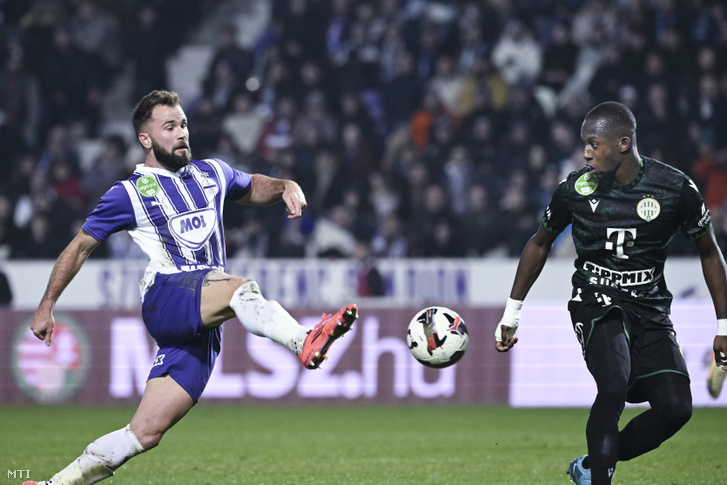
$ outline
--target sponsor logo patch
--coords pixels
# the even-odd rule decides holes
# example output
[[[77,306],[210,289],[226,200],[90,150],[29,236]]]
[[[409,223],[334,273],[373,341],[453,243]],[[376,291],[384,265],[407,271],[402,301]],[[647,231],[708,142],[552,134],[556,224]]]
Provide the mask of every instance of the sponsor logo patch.
[[[589,172],[586,172],[578,178],[575,184],[575,188],[576,192],[583,196],[587,196],[591,194],[596,190],[598,183],[597,177]]]
[[[136,180],[136,187],[138,191],[142,196],[147,197],[155,197],[159,193],[160,189],[159,185],[157,181],[154,177],[148,176],[143,176]]]
[[[217,223],[215,210],[211,208],[204,209],[187,212],[176,215],[169,220],[169,228],[176,240],[185,246],[193,250],[198,250],[207,242],[215,228]]]

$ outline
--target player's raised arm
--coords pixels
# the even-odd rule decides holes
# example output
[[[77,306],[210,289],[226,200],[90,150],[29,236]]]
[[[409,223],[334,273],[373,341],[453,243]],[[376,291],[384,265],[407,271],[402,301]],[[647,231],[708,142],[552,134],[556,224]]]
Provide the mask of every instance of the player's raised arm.
[[[86,232],[81,230],[58,257],[51,274],[44,294],[32,320],[30,327],[36,337],[44,341],[47,346],[51,346],[51,340],[54,327],[54,319],[52,313],[55,304],[62,293],[78,272],[90,254],[100,243]]]
[[[252,176],[250,189],[246,195],[237,201],[238,203],[251,205],[262,206],[269,205],[282,200],[285,203],[288,214],[288,218],[293,219],[301,216],[303,210],[307,205],[306,199],[300,186],[295,182],[291,180],[274,178],[260,174],[253,174]]]
[[[503,317],[498,324],[495,332],[496,348],[497,352],[506,352],[516,344],[518,339],[514,337],[520,320],[520,313],[523,301],[540,274],[544,266],[557,234],[547,230],[541,222],[537,232],[531,238],[526,245],[521,255],[510,295],[508,299]]]

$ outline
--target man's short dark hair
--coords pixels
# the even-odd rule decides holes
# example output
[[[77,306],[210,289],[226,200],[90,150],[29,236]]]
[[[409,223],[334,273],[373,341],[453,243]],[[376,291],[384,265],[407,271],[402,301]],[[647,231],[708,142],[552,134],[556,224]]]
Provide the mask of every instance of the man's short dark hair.
[[[133,111],[133,124],[136,135],[138,136],[141,130],[142,125],[151,118],[152,111],[156,106],[161,105],[173,107],[181,104],[179,96],[175,91],[155,90],[146,95],[138,102]]]
[[[597,125],[600,131],[606,131],[613,132],[613,131],[626,133],[631,136],[635,136],[637,126],[635,117],[629,108],[618,102],[609,101],[600,104],[591,109],[586,116],[585,120],[593,123]]]

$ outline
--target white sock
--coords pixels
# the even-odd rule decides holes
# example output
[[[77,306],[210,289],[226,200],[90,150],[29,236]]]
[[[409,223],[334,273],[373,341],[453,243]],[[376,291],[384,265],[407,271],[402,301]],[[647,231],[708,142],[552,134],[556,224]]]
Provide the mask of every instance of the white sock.
[[[128,425],[126,427],[103,436],[88,445],[81,456],[55,475],[47,484],[52,485],[90,485],[114,475],[115,470],[132,457],[143,452],[143,447]]]
[[[230,302],[230,306],[245,329],[257,336],[266,337],[287,347],[298,355],[301,351],[303,342],[309,330],[301,325],[276,301],[268,301],[261,295],[259,287],[255,281],[250,280],[239,287],[235,292]]]

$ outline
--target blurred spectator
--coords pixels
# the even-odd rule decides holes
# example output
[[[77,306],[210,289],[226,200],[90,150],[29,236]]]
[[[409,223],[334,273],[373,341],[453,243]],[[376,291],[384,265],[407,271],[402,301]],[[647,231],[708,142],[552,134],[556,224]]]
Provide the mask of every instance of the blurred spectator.
[[[180,42],[179,31],[174,23],[160,15],[159,9],[154,3],[142,2],[139,6],[130,22],[125,25],[125,29],[122,35],[125,55],[133,63],[133,87],[129,95],[132,104],[154,89],[168,89],[168,79],[164,60]]]
[[[454,114],[448,111],[442,102],[437,92],[427,89],[422,98],[419,106],[410,119],[411,127],[411,134],[414,147],[418,150],[424,150],[430,143],[432,128],[436,120],[439,120],[443,123],[448,121],[453,124],[458,124],[459,120]]]
[[[377,228],[371,239],[370,244],[373,255],[380,258],[403,258],[407,256],[407,249],[408,245],[404,232],[404,226],[400,218],[395,214],[391,214],[379,219]]]
[[[390,81],[395,77],[401,75],[401,67],[396,65],[400,62],[399,58],[404,52],[408,52],[403,30],[401,24],[395,21],[391,21],[385,27],[381,44],[381,51],[379,57],[379,78],[382,83],[386,83]],[[409,62],[410,66],[407,72],[414,74],[413,58],[409,51]]]
[[[88,204],[87,209],[89,210],[96,206],[101,196],[110,189],[114,182],[125,179],[129,175],[126,163],[126,144],[122,136],[117,134],[110,134],[105,137],[103,145],[99,153],[95,158],[92,165],[84,175],[82,182],[84,197]]]
[[[65,199],[66,203],[75,208],[82,210],[85,202],[81,182],[80,174],[73,169],[68,161],[64,159],[60,159],[53,162],[50,168],[50,187],[61,199]]]
[[[457,217],[455,224],[455,237],[460,241],[463,257],[473,257],[484,256],[502,245],[506,237],[507,227],[499,221],[499,217],[496,208],[492,206],[489,192],[483,184],[471,184],[466,193],[466,207],[463,213]]]
[[[460,242],[457,238],[452,219],[446,218],[440,218],[435,221],[433,232],[433,239],[430,245],[423,246],[424,250],[422,256],[427,257],[450,258],[463,256]]]
[[[281,44],[291,46],[300,51],[299,55],[294,55],[295,58],[302,58],[304,54],[321,61],[325,55],[324,44],[325,46],[324,28],[325,22],[319,10],[321,2],[309,0],[292,0],[285,2],[286,7],[281,16],[282,23],[281,36]],[[292,55],[288,60],[294,60]],[[288,50],[289,55],[294,53]]]
[[[419,33],[418,40],[414,45],[416,46],[415,54],[416,74],[423,81],[429,79],[433,75],[435,67],[436,59],[440,53],[440,49],[442,41],[441,36],[436,26],[426,22],[421,28]]]
[[[211,96],[202,96],[197,102],[193,110],[190,111],[188,123],[190,138],[194,143],[191,147],[195,157],[201,159],[209,157],[211,153],[215,150],[222,132],[222,111],[218,108]]]
[[[416,76],[414,68],[414,60],[410,51],[402,50],[397,53],[394,60],[394,71],[389,80],[383,83],[381,90],[385,116],[385,123],[389,133],[400,125],[408,122],[419,105],[423,90],[422,85]]]
[[[78,123],[83,125],[89,134],[93,136],[101,121],[100,102],[100,93],[104,88],[105,79],[103,67],[98,59],[84,53],[77,47],[66,24],[57,24],[53,30],[53,41],[49,49],[45,52],[40,65],[39,81],[42,95],[47,101],[43,122],[45,129],[60,124]]]
[[[75,140],[66,124],[57,124],[51,128],[45,140],[45,144],[38,160],[37,169],[44,171],[49,171],[55,163],[63,162],[69,165],[72,172],[76,173],[80,173],[79,157],[74,145]]]
[[[333,207],[321,217],[317,219],[309,240],[306,246],[306,253],[308,257],[333,258],[350,257],[353,255],[356,244],[356,240],[352,232],[353,217],[354,215],[348,207],[342,204]]]
[[[447,256],[453,237],[451,226],[447,228],[447,221],[453,220],[446,191],[444,187],[438,184],[428,184],[422,194],[421,206],[414,207],[413,216],[409,219],[407,233],[409,237],[409,244],[408,255],[415,257],[427,257],[435,255]]]
[[[495,17],[490,11],[486,17],[481,10],[489,8],[476,2],[467,2],[462,7],[458,23],[461,48],[459,54],[457,61],[457,70],[463,74],[472,74],[476,69],[480,59],[488,58],[490,47],[485,37],[483,25],[486,20],[490,20]],[[492,27],[492,31],[497,30]]]
[[[117,18],[108,12],[105,5],[100,0],[79,0],[75,6],[75,13],[69,21],[69,28],[76,44],[82,52],[99,60],[105,79],[123,68],[123,59],[120,26]]]
[[[4,192],[0,192],[0,260],[6,259],[11,255],[14,244],[15,245],[19,243],[14,240],[17,236],[13,220],[13,210],[14,212],[13,202],[10,196]]]
[[[512,19],[504,28],[492,51],[492,62],[499,71],[506,82],[511,85],[522,83],[528,85],[533,83],[540,73],[542,62],[542,49],[527,26],[519,21]]]
[[[359,125],[355,123],[347,123],[341,127],[341,154],[342,168],[350,187],[359,188],[367,182],[370,175],[378,168],[379,162],[379,155],[374,144],[369,141],[364,135],[363,131]]]
[[[377,220],[381,220],[392,214],[397,213],[400,205],[400,195],[392,184],[393,181],[388,179],[380,171],[374,171],[369,178],[369,185],[368,190],[369,194],[369,200]]]
[[[215,108],[221,112],[227,111],[229,109],[233,95],[241,86],[241,80],[235,72],[229,59],[223,57],[217,60],[212,67],[212,71],[210,77],[206,79],[203,88],[203,95],[211,100],[215,106]]]
[[[300,67],[300,81],[296,90],[298,98],[303,99],[307,98],[314,93],[323,94],[325,104],[329,105],[336,96],[335,90],[331,90],[327,85],[328,73],[320,63],[313,59],[304,59]]]
[[[453,58],[447,55],[440,55],[436,60],[434,73],[427,83],[427,88],[437,93],[438,96],[446,110],[460,117],[467,114],[472,108],[465,97],[466,79],[457,69]]]
[[[301,258],[306,256],[306,249],[310,228],[308,227],[312,225],[312,219],[309,215],[304,214],[303,218],[291,220],[286,219],[282,226],[279,234],[275,241],[271,241],[270,251],[267,257],[278,258]]]
[[[695,162],[692,168],[693,174],[696,178],[697,183],[702,187],[704,200],[706,205],[713,213],[718,214],[722,212],[727,199],[727,148],[716,151],[713,141],[708,140],[702,140],[699,147],[700,156]]]
[[[451,205],[452,211],[455,215],[460,215],[465,212],[467,205],[467,191],[473,175],[473,165],[466,147],[462,144],[456,144],[450,149],[448,159],[444,165],[444,173]]]
[[[566,20],[560,19],[553,24],[550,37],[544,49],[541,71],[537,80],[538,85],[547,89],[553,103],[557,103],[557,99],[564,88],[571,80],[574,75],[579,48],[572,40],[570,26]]]
[[[253,153],[262,132],[265,122],[263,114],[256,103],[255,96],[249,91],[244,89],[240,89],[233,95],[231,103],[231,111],[222,118],[222,130],[231,137],[233,142],[243,156],[248,156]]]
[[[291,96],[281,96],[276,102],[274,111],[271,118],[267,122],[258,141],[257,148],[263,155],[268,154],[272,151],[291,147],[293,140],[293,134],[298,109],[296,101]]]
[[[8,306],[12,303],[13,299],[13,295],[11,286],[8,278],[5,272],[0,269],[0,306]]]
[[[326,52],[329,59],[334,62],[341,57],[345,39],[348,35],[348,32],[352,16],[350,12],[352,3],[352,0],[331,0],[330,5],[325,32]]]
[[[373,143],[378,139],[375,133],[376,132],[375,121],[363,104],[361,98],[357,93],[347,91],[341,94],[337,110],[337,115],[340,127],[341,126],[351,123],[358,125],[363,131],[364,135],[369,141]]]
[[[42,69],[41,65],[47,51],[53,42],[55,28],[66,20],[67,14],[62,2],[58,0],[40,0],[33,2],[27,2],[30,6],[17,25],[22,28],[24,45],[26,50],[28,66],[32,72],[39,73]]]
[[[322,149],[316,153],[314,164],[314,185],[313,189],[307,192],[308,208],[316,214],[322,213],[326,208],[341,202],[343,197],[343,193],[346,189],[344,174],[341,168],[341,161],[337,154],[333,151],[329,149]]]
[[[296,92],[295,83],[292,78],[291,69],[281,58],[279,49],[273,48],[266,52],[267,61],[265,67],[263,78],[263,84],[260,90],[259,99],[259,103],[266,111],[268,115],[273,112],[278,101],[285,97],[295,96]]]
[[[308,95],[304,98],[302,108],[295,122],[295,127],[293,135],[294,139],[294,143],[300,143],[307,144],[306,137],[302,135],[304,128],[307,132],[309,127],[314,127],[317,133],[320,143],[331,144],[336,141],[338,133],[337,119],[329,107],[327,98],[323,92],[318,90],[315,90],[308,93]]]
[[[226,231],[225,242],[227,246],[227,250],[231,257],[238,258],[252,259],[263,258],[267,256],[269,252],[269,241],[270,235],[265,223],[260,217],[247,217],[242,225],[231,225]]]
[[[242,47],[238,42],[238,29],[236,25],[232,23],[227,23],[218,30],[216,40],[215,50],[203,81],[205,86],[215,84],[216,70],[218,65],[222,62],[230,68],[235,78],[243,83],[252,75],[255,61],[253,53],[249,50]]]
[[[231,136],[225,132],[221,132],[217,140],[216,144],[209,153],[209,158],[217,158],[225,161],[232,167],[239,169],[243,169],[247,168],[251,172],[252,166],[249,159],[246,159],[238,149]]]
[[[723,132],[725,126],[727,126],[727,98],[720,88],[718,79],[715,74],[707,73],[702,75],[699,81],[699,91],[698,98],[696,102],[696,116],[703,128],[709,136],[716,140],[720,139],[718,134]]]
[[[519,255],[523,245],[527,242],[531,235],[529,232],[531,228],[536,226],[542,211],[540,207],[531,206],[531,200],[528,196],[529,192],[529,179],[527,173],[524,169],[516,169],[510,176],[503,192],[503,196],[500,201],[500,208],[508,222],[508,232],[506,240],[508,256],[513,257]]]
[[[638,112],[639,120],[639,129],[645,131],[645,136],[639,136],[639,146],[651,156],[684,171],[689,171],[689,164],[681,160],[679,149],[679,139],[687,128],[680,123],[676,106],[669,103],[669,99],[674,96],[665,83],[655,82],[648,86],[645,95],[646,101]]]
[[[370,296],[384,296],[385,292],[385,284],[383,278],[376,265],[376,260],[372,257],[369,245],[365,242],[358,241],[355,246],[353,256],[358,262],[359,266],[357,274],[357,292],[359,296],[369,297]]]
[[[588,90],[593,98],[594,103],[599,103],[613,100],[617,100],[619,91],[626,81],[629,75],[626,67],[623,63],[622,57],[623,55],[621,45],[614,43],[607,45],[604,51],[603,61],[596,70],[588,86]]]
[[[27,68],[27,52],[19,37],[15,36],[10,38],[6,44],[2,67],[0,71],[0,111],[3,115],[0,121],[0,146],[5,146],[4,157],[12,162],[24,150],[37,142],[38,133],[41,111],[41,104],[39,88],[36,77]]]
[[[360,23],[355,22],[350,27],[349,35],[341,47],[333,61],[337,83],[336,89],[341,92],[351,92],[359,94],[363,91],[378,87],[379,81],[378,65],[379,51],[378,47],[367,38],[365,26]]]
[[[571,125],[564,118],[556,117],[551,122],[549,128],[549,139],[546,145],[550,148],[547,154],[547,158],[551,164],[559,164],[565,159],[571,156],[574,150],[579,149],[582,143],[579,137],[579,127]]]

